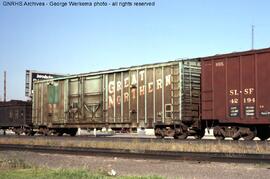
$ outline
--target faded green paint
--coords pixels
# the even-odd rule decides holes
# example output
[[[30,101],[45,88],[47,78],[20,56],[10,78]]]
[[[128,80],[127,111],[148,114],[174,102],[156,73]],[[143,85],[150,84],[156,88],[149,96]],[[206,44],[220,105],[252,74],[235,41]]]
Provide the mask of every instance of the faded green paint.
[[[58,86],[48,85],[48,103],[51,104],[57,104],[59,101],[59,90]]]

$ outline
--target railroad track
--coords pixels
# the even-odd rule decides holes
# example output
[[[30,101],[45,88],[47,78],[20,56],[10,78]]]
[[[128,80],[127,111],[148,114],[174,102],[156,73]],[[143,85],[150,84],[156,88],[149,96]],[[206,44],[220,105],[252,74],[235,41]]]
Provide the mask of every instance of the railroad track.
[[[198,152],[178,152],[158,151],[136,150],[110,149],[100,148],[69,147],[49,146],[28,145],[6,144],[0,144],[0,151],[27,151],[43,153],[64,154],[76,155],[97,156],[102,156],[117,157],[130,158],[147,159],[170,160],[187,160],[198,161],[223,162],[246,163],[270,163],[270,154],[250,154],[228,153],[220,153]]]
[[[220,144],[235,144],[252,146],[257,145],[270,145],[270,140],[266,141],[254,140],[250,141],[240,140],[226,140],[206,139],[194,139],[176,140],[172,138],[166,138],[162,139],[150,137],[145,137],[135,136],[129,137],[127,136],[123,137],[113,136],[115,137],[109,136],[98,136],[88,135],[69,137],[71,136],[47,136],[37,135],[33,136],[21,135],[20,136],[16,135],[0,135],[0,140],[1,138],[14,139],[46,139],[61,140],[59,141],[66,140],[75,141],[79,140],[84,141],[119,141],[123,142],[136,141],[148,143],[150,142],[163,143],[181,143],[186,144],[184,143],[195,144],[201,144],[206,143],[210,145],[219,143]]]

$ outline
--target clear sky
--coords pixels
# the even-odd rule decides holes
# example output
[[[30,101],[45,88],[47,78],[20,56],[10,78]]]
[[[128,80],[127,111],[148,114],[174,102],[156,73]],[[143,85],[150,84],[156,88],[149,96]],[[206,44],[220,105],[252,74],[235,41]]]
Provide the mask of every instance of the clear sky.
[[[4,0],[0,0],[0,96],[3,100],[3,71],[7,70],[7,99],[24,99],[25,73],[26,69],[67,74],[81,73],[150,63],[160,62],[182,58],[190,58],[236,51],[250,50],[251,46],[251,25],[255,24],[255,48],[263,48],[270,47],[270,0],[264,0],[155,0],[154,7],[78,7],[3,7]],[[139,2],[148,0],[135,0]],[[102,0],[109,2],[111,0]]]

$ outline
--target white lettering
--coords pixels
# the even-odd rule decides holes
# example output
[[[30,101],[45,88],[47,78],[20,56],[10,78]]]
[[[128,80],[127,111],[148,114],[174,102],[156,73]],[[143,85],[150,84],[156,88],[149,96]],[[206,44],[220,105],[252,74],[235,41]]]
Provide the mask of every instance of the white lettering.
[[[145,91],[145,86],[143,85],[144,86],[140,86],[140,96],[144,95]]]
[[[129,94],[130,93],[126,92],[124,94],[124,102],[128,102],[129,100]]]
[[[124,87],[126,87],[124,88],[129,87],[129,78],[127,76],[124,80]]]
[[[157,88],[157,89],[161,89],[162,87],[162,81],[163,80],[160,79],[156,80],[157,86],[156,84]]]
[[[117,104],[120,105],[121,101],[121,96],[117,96],[116,99]]]
[[[115,86],[115,81],[110,81],[109,84],[108,88],[109,86],[109,94],[114,94]]]
[[[110,96],[109,95],[109,99],[108,108],[114,107],[114,95]]]
[[[165,75],[165,86],[167,86],[171,85],[171,75],[167,75],[166,77]]]
[[[137,84],[137,82],[136,75],[134,74],[132,75],[131,84],[133,85]]]
[[[120,86],[122,86],[121,81],[117,81],[117,89],[116,87],[117,91],[120,91],[122,87]]]
[[[152,93],[153,91],[153,82],[149,82],[148,85],[148,93]]]
[[[143,81],[144,79],[144,77],[145,71],[141,71],[139,72],[140,78],[140,80]]]
[[[52,79],[53,77],[54,76],[43,74],[45,75],[41,74],[37,74],[37,77],[35,78],[44,79]]]

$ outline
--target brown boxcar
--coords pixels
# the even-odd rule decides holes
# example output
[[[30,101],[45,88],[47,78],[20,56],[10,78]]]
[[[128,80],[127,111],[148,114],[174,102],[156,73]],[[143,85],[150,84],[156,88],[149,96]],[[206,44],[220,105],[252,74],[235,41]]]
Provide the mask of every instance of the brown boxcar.
[[[201,59],[202,73],[202,89],[201,93],[202,97],[202,120],[205,121],[207,126],[215,126],[214,130],[214,134],[217,138],[232,137],[236,139],[243,137],[248,140],[253,139],[256,135],[262,139],[267,139],[270,135],[269,129],[270,121],[270,78],[269,74],[270,66],[270,49],[253,50],[244,52],[219,55],[203,58]]]
[[[192,60],[184,60],[125,68],[114,70],[104,71],[84,74],[49,80],[34,82],[33,111],[33,121],[34,125],[44,131],[52,130],[59,134],[66,133],[74,134],[77,128],[101,128],[128,129],[140,127],[145,128],[156,128],[156,135],[163,137],[167,135],[184,138],[188,135],[201,135],[199,118],[200,114],[200,62],[196,59]]]
[[[31,112],[32,107],[32,103],[30,102],[15,100],[10,100],[12,101],[4,102],[0,102],[0,129],[11,129],[17,134],[19,134],[23,132],[29,133],[31,131],[32,127],[32,121],[31,117],[32,111]]]

